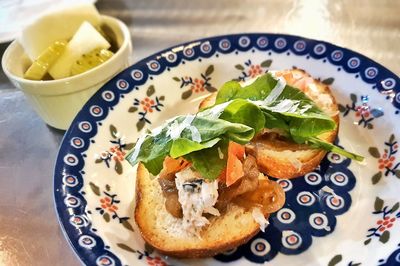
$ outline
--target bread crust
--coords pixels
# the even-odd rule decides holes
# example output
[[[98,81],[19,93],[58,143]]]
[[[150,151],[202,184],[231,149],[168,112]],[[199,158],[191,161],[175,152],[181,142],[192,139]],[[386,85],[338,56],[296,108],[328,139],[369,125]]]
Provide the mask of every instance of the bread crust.
[[[289,179],[302,176],[318,167],[327,152],[323,150],[310,148],[301,151],[289,149],[285,151],[281,149],[256,140],[256,138],[248,145],[246,145],[246,152],[253,155],[257,158],[257,163],[260,169],[265,174],[277,178],[285,178]],[[330,88],[319,80],[313,79],[306,71],[299,69],[277,71],[278,74],[289,73],[298,77],[303,77],[311,79],[318,91],[319,95],[323,94],[331,100],[332,105],[326,106],[318,102],[318,96],[311,90],[305,88],[301,88],[306,95],[313,99],[319,108],[328,113],[336,124],[336,128],[332,131],[326,132],[317,137],[328,142],[333,143],[337,136],[340,122],[338,108],[336,100],[332,93]],[[214,105],[217,93],[213,93],[206,98],[200,103],[199,108],[202,109]],[[287,84],[294,86],[291,80],[287,80]]]
[[[171,215],[165,210],[164,203],[164,198],[161,193],[161,188],[156,180],[152,180],[146,168],[139,162],[136,181],[136,198],[135,219],[144,240],[162,254],[179,258],[201,258],[210,257],[234,248],[247,242],[260,231],[259,224],[255,222],[250,211],[246,211],[242,208],[236,205],[230,206],[230,210],[218,217],[210,219],[210,225],[204,228],[201,234],[202,240],[195,236],[189,237],[180,237],[176,235],[165,232],[164,228],[160,227],[154,219],[159,215]],[[240,232],[236,232],[228,229],[235,228],[236,224],[231,224],[232,220],[241,223],[239,228]],[[154,197],[156,193],[160,193],[158,197]],[[219,235],[219,237],[214,235],[214,232]],[[240,216],[235,219],[235,215]],[[269,215],[266,215],[267,220]]]

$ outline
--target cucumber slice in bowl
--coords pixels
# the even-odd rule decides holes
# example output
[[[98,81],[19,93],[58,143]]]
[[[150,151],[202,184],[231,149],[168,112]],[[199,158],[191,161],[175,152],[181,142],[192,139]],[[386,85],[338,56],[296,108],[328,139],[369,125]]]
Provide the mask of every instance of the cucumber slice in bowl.
[[[71,69],[71,76],[73,76],[87,71],[103,63],[109,59],[115,54],[109,50],[105,49],[98,48],[86,54],[84,54],[72,64]]]
[[[32,80],[42,80],[48,71],[48,70],[57,60],[64,51],[67,44],[67,41],[55,41],[54,43],[44,50],[44,51],[32,64],[27,70],[24,74],[24,78]]]

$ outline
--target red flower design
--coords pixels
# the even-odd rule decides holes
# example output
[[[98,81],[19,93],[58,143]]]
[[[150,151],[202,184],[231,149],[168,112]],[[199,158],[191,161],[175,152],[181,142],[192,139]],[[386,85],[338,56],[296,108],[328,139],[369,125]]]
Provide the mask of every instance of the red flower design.
[[[190,87],[192,91],[196,93],[203,92],[205,91],[204,84],[205,84],[204,80],[196,78],[194,80],[194,84]]]
[[[146,257],[147,264],[151,266],[167,266],[167,265],[160,257],[156,256],[157,257],[152,258],[148,256],[149,257]]]
[[[360,106],[355,107],[356,113],[355,112],[356,117],[360,117],[361,115],[365,117],[366,118],[368,118],[370,115],[370,108],[367,103],[364,103]]]
[[[126,156],[126,152],[122,151],[119,146],[113,146],[115,147],[111,147],[109,150],[112,156],[115,161],[123,161],[124,159],[125,154]]]
[[[385,152],[378,161],[379,169],[382,170],[386,168],[391,168],[395,159],[395,158],[392,154],[389,158],[386,150]]]
[[[250,65],[249,69],[248,74],[251,78],[253,78],[263,73],[263,71],[260,65],[256,64],[258,65]]]
[[[394,217],[388,216],[383,219],[379,219],[377,222],[378,226],[379,224],[380,226],[378,230],[378,231],[382,232],[386,231],[393,226],[396,220],[396,218]]]
[[[102,209],[107,210],[110,212],[114,212],[118,210],[118,207],[116,205],[112,204],[111,203],[111,199],[109,197],[105,197],[100,199],[101,207]]]

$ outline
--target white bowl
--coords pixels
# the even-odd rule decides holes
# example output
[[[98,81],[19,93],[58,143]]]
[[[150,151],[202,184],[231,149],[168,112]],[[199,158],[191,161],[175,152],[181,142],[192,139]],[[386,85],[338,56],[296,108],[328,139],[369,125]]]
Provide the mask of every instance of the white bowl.
[[[118,51],[106,62],[88,71],[78,75],[62,79],[56,80],[36,81],[23,78],[23,73],[29,66],[31,62],[18,41],[12,42],[5,52],[2,59],[2,67],[4,72],[15,86],[23,91],[28,100],[39,115],[48,125],[60,129],[67,129],[76,115],[89,98],[106,82],[129,65],[129,59],[132,48],[130,33],[126,25],[119,20],[108,16],[101,16],[102,22],[110,28],[115,35],[115,41],[118,47]]]

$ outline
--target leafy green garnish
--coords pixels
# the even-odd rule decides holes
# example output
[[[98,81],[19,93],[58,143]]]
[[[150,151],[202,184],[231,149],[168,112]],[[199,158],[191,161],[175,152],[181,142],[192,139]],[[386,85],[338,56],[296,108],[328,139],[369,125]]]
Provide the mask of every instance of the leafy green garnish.
[[[270,74],[266,74],[257,78],[254,82],[247,86],[242,87],[239,82],[235,81],[228,81],[219,89],[216,100],[216,104],[227,102],[234,99],[246,99],[255,101],[258,100],[264,100],[271,92],[277,83],[277,82]]]
[[[187,154],[184,158],[192,162],[193,166],[201,175],[207,179],[214,180],[218,177],[226,166],[227,162],[227,155],[228,141],[225,139],[217,143],[218,144],[211,148]]]
[[[316,136],[324,132],[335,129],[336,124],[332,119],[316,106],[316,104],[305,94],[300,90],[287,85],[281,84],[282,88],[278,93],[271,91],[279,87],[278,80],[274,78],[271,74],[266,74],[256,79],[252,84],[242,88],[238,82],[232,81],[225,83],[218,92],[216,99],[216,103],[222,103],[236,99],[250,99],[252,103],[256,104],[264,112],[267,119],[264,127],[269,128],[279,127],[287,130],[290,129],[290,133],[294,138],[301,137]],[[272,125],[267,124],[272,122]]]
[[[188,126],[184,124],[186,116],[178,116],[161,127],[159,132],[146,135],[142,144],[138,147],[137,143],[135,147],[125,158],[133,165],[141,161],[153,175],[157,175],[162,170],[164,157],[169,156],[175,158],[211,148],[219,142],[222,138],[229,139],[241,144],[246,144],[254,137],[255,131],[253,128],[243,124],[230,122],[222,119],[214,119],[197,115]],[[197,142],[193,140],[193,133],[189,126],[193,126],[200,136],[201,141]],[[183,126],[178,138],[173,139],[171,130],[177,129],[179,126]],[[250,120],[252,113],[242,114]],[[217,178],[211,173],[205,176],[207,178]],[[139,149],[137,153],[135,155],[135,149]],[[196,164],[192,161],[194,165]]]
[[[313,147],[322,149],[324,150],[333,152],[344,156],[351,159],[358,161],[363,161],[364,157],[347,151],[333,144],[324,141],[314,137],[312,137],[307,140],[308,145],[309,144]]]
[[[284,82],[276,79],[270,74],[265,74],[256,79],[252,84],[242,87],[237,81],[230,81],[224,84],[217,94],[216,103],[213,107],[202,110],[194,116],[192,115],[175,117],[157,129],[139,139],[135,147],[125,158],[133,165],[141,161],[154,176],[162,170],[164,158],[169,155],[174,158],[183,157],[192,162],[192,167],[204,177],[212,180],[216,179],[226,165],[227,150],[228,142],[232,141],[242,144],[246,144],[259,132],[264,128],[277,128],[282,130],[287,137],[298,143],[304,143],[313,147],[335,152],[359,161],[364,157],[346,151],[332,144],[316,138],[322,133],[336,129],[336,124],[332,119],[316,106],[314,102],[301,91],[288,85]]]
[[[254,129],[256,133],[263,129],[265,125],[265,118],[263,113],[259,107],[246,100],[238,99],[233,101],[225,108],[220,117],[222,119],[234,123],[238,123],[243,124],[250,127]]]
[[[174,139],[172,146],[170,150],[170,156],[173,158],[178,158],[196,151],[198,151],[213,147],[216,144],[221,140],[220,138],[216,138],[206,142],[200,143],[184,138],[179,138],[175,140]]]

